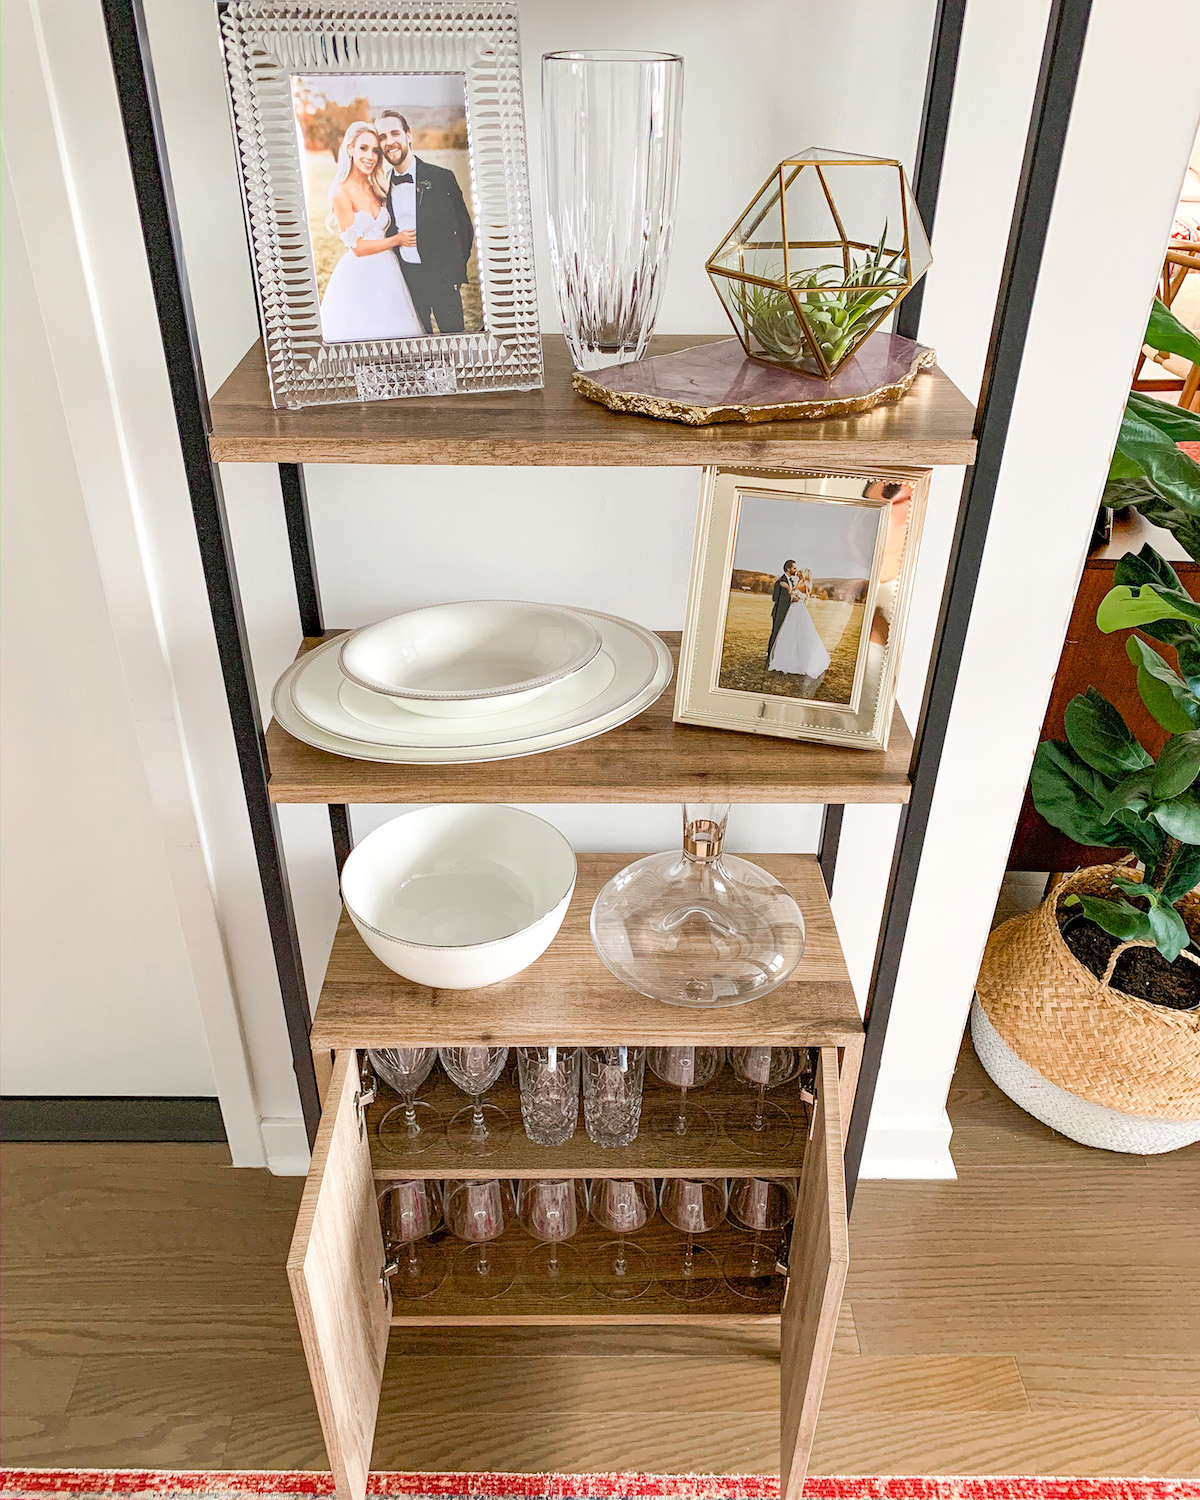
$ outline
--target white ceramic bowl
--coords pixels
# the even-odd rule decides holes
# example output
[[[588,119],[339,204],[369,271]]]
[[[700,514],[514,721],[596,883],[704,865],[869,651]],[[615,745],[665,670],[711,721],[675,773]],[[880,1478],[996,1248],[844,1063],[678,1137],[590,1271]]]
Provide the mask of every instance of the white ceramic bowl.
[[[351,633],[342,644],[339,660],[344,675],[360,686],[393,698],[412,711],[441,718],[511,711],[587,665],[601,649],[601,635],[593,620],[569,610],[541,604],[499,601],[468,601],[414,610]]]
[[[434,805],[418,809],[379,827],[356,846],[344,865],[341,884],[346,908],[367,946],[388,968],[417,983],[444,989],[476,989],[514,976],[539,958],[558,932],[573,894],[577,865],[571,845],[555,827],[531,814],[511,807]]]

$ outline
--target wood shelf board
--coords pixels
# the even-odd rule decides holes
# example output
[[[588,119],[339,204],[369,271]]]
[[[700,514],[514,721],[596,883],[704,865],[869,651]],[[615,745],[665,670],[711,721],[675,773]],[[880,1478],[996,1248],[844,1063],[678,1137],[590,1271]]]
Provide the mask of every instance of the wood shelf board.
[[[747,424],[738,422],[695,427],[611,411],[574,393],[568,351],[560,335],[543,338],[545,387],[531,392],[494,392],[277,410],[271,404],[263,345],[256,343],[211,399],[211,452],[216,461],[254,463],[330,463],[496,465],[759,465],[816,466],[871,463],[925,466],[972,463],[975,451],[973,406],[939,368],[921,374],[903,401],[842,419]],[[667,353],[712,341],[717,336],[677,335],[653,339],[650,354]]]
[[[863,750],[673,723],[674,681],[655,704],[629,722],[602,735],[562,749],[500,761],[467,765],[407,766],[344,758],[302,743],[271,720],[266,738],[273,803],[561,803],[604,802],[657,804],[714,799],[745,804],[898,804],[908,801],[912,737],[897,707],[887,751]],[[680,632],[660,632],[678,665]],[[304,640],[301,653],[342,632],[330,631],[323,637]]]
[[[419,1154],[407,1157],[382,1145],[377,1132],[382,1117],[401,1100],[381,1082],[379,1099],[367,1110],[374,1179],[380,1184],[419,1176],[446,1179],[474,1178],[482,1174],[515,1178],[554,1178],[738,1176],[781,1177],[800,1176],[809,1121],[796,1080],[770,1091],[767,1099],[788,1112],[794,1134],[769,1156],[755,1156],[725,1136],[721,1127],[729,1109],[753,1103],[754,1092],[738,1082],[727,1065],[709,1084],[688,1093],[692,1102],[708,1110],[717,1125],[717,1138],[703,1157],[681,1149],[673,1140],[650,1136],[645,1126],[652,1110],[677,1104],[679,1092],[660,1081],[646,1068],[640,1135],[627,1147],[612,1150],[594,1145],[585,1132],[582,1107],[574,1137],[561,1147],[543,1147],[530,1142],[522,1129],[515,1054],[500,1081],[488,1092],[487,1101],[503,1109],[514,1126],[512,1135],[492,1157],[471,1159],[456,1150],[441,1136]],[[434,1106],[445,1121],[470,1102],[437,1067],[419,1093],[420,1099]]]
[[[604,1324],[710,1325],[778,1323],[779,1301],[758,1303],[741,1296],[720,1280],[711,1295],[692,1303],[672,1296],[656,1281],[639,1298],[617,1303],[603,1296],[586,1278],[586,1262],[594,1250],[616,1237],[589,1218],[567,1244],[585,1272],[584,1285],[567,1296],[552,1299],[527,1288],[519,1278],[510,1291],[492,1299],[463,1295],[449,1276],[430,1297],[408,1301],[394,1294],[392,1326],[470,1326]],[[628,1239],[648,1252],[652,1274],[662,1276],[674,1270],[683,1258],[685,1237],[659,1217]],[[752,1236],[726,1222],[709,1233],[696,1236],[696,1243],[710,1250],[721,1264],[732,1246],[750,1241]],[[519,1257],[527,1250],[537,1250],[537,1243],[516,1224],[493,1243],[510,1248]],[[438,1243],[449,1261],[466,1247],[447,1233]],[[778,1297],[782,1299],[783,1278],[777,1278]]]
[[[559,935],[537,962],[510,980],[475,991],[436,990],[415,984],[390,971],[370,952],[343,911],[310,1034],[314,1048],[331,1048],[480,1044],[533,1045],[671,1045],[675,1044],[861,1046],[862,1026],[817,861],[812,855],[748,855],[779,878],[794,894],[806,922],[806,949],[793,978],[770,994],[742,1005],[706,1011],[668,1005],[643,997],[614,978],[596,956],[589,932],[590,907],[602,886],[637,854],[580,854],[576,890]]]

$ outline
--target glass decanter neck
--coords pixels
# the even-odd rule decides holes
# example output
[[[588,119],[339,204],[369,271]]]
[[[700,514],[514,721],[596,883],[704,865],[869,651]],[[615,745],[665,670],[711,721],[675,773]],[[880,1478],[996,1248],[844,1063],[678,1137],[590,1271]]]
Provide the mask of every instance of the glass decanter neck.
[[[683,852],[688,859],[702,863],[712,862],[719,858],[722,850],[730,804],[683,804]]]

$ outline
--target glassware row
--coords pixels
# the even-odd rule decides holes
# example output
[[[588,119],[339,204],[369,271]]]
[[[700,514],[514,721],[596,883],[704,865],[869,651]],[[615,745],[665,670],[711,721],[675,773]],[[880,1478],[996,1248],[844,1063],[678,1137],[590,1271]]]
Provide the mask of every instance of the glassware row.
[[[521,1292],[555,1298],[578,1292],[586,1282],[609,1301],[632,1301],[655,1285],[679,1301],[703,1301],[723,1285],[750,1301],[778,1300],[786,1265],[788,1228],[796,1209],[797,1179],[737,1178],[669,1178],[408,1180],[387,1184],[378,1197],[386,1254],[386,1273],[395,1297],[410,1301],[433,1295],[449,1276],[454,1290],[469,1297],[497,1298],[519,1283]],[[634,1238],[657,1213],[682,1236],[659,1266]],[[568,1243],[589,1218],[614,1235],[582,1258]],[[697,1239],[727,1222],[744,1232],[720,1259]],[[444,1228],[465,1244],[448,1265],[446,1254],[428,1239]],[[534,1241],[518,1252],[511,1241],[497,1243],[515,1219]]]
[[[584,1125],[589,1139],[599,1147],[618,1148],[631,1144],[643,1129],[653,1138],[668,1141],[686,1157],[704,1158],[715,1143],[719,1132],[753,1155],[766,1155],[786,1147],[794,1135],[792,1114],[766,1098],[769,1091],[798,1078],[801,1094],[811,1099],[812,1061],[805,1049],[792,1047],[669,1046],[648,1048],[618,1045],[603,1047],[548,1046],[515,1048],[522,1125],[527,1138],[536,1145],[561,1146],[571,1140],[577,1128],[582,1094]],[[509,1064],[508,1047],[471,1046],[370,1049],[368,1055],[376,1074],[400,1095],[402,1103],[385,1113],[378,1126],[379,1140],[390,1153],[407,1158],[421,1154],[443,1136],[461,1153],[483,1159],[495,1153],[512,1134],[516,1124],[504,1110],[484,1099]],[[691,1098],[692,1091],[711,1083],[727,1062],[735,1078],[752,1092],[748,1100],[725,1111],[720,1127],[712,1112]],[[434,1105],[416,1096],[439,1058],[449,1080],[472,1100],[446,1122]],[[646,1065],[657,1079],[678,1092],[678,1098],[657,1104],[641,1119]]]

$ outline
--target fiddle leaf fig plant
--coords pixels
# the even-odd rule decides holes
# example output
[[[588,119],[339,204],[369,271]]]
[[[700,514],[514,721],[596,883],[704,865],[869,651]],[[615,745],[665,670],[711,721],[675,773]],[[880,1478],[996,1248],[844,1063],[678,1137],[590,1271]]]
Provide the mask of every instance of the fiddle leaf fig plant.
[[[1132,504],[1151,522],[1171,530],[1191,557],[1200,561],[1200,465],[1176,446],[1180,441],[1200,441],[1200,415],[1139,392],[1130,392],[1104,492],[1104,504],[1117,508]],[[1200,363],[1200,338],[1177,319],[1159,298],[1154,299],[1144,341],[1152,347]]]
[[[1134,736],[1116,708],[1093,687],[1072,700],[1065,713],[1066,741],[1044,741],[1035,755],[1031,784],[1035,806],[1047,822],[1083,845],[1131,849],[1144,864],[1144,879],[1113,878],[1118,897],[1069,896],[1064,904],[1078,903],[1087,917],[1116,939],[1153,944],[1168,962],[1174,962],[1190,940],[1176,903],[1200,881],[1200,605],[1191,599],[1170,565],[1149,546],[1118,561],[1113,587],[1098,607],[1097,624],[1105,633],[1135,628],[1174,650],[1179,670],[1138,635],[1130,634],[1126,644],[1143,704],[1170,736],[1156,761]]]

